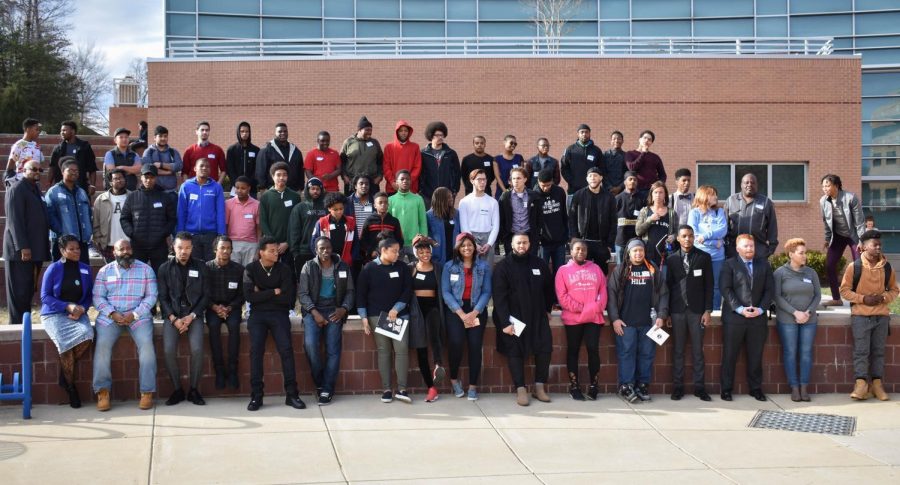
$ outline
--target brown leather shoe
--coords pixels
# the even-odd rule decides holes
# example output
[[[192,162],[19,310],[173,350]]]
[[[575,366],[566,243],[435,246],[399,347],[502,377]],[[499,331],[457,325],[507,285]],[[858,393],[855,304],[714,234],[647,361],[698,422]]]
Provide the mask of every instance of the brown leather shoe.
[[[517,387],[517,404],[521,406],[527,406],[530,404],[530,400],[527,391],[525,387]]]
[[[533,392],[533,396],[538,400],[546,403],[551,401],[550,396],[546,393],[544,383],[535,383]]]
[[[843,301],[841,300],[829,300],[821,303],[821,305],[826,307],[831,306],[843,306]]]
[[[154,405],[153,396],[153,392],[142,392],[139,404],[139,409],[143,410],[147,410],[152,409]]]
[[[855,400],[864,400],[868,399],[868,384],[866,379],[858,378],[855,382],[855,386],[853,391],[850,395],[851,398]]]
[[[110,400],[109,391],[108,389],[100,389],[97,394],[97,410],[102,412],[107,411],[111,408]]]
[[[871,391],[874,395],[874,397],[882,401],[886,401],[890,399],[888,394],[885,391],[883,387],[882,379],[873,379],[871,387]]]

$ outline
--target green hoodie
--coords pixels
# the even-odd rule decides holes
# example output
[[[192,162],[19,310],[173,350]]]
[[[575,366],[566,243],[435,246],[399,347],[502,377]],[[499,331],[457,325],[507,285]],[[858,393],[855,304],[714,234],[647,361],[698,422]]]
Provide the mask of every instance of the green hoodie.
[[[404,243],[411,246],[413,238],[418,234],[428,235],[428,228],[424,201],[420,195],[410,192],[404,193],[399,192],[389,197],[389,213],[398,219],[405,239]]]
[[[260,197],[260,225],[263,236],[271,236],[279,243],[288,242],[288,234],[290,214],[294,207],[301,202],[301,198],[299,194],[287,187],[284,192],[280,193],[272,187]]]

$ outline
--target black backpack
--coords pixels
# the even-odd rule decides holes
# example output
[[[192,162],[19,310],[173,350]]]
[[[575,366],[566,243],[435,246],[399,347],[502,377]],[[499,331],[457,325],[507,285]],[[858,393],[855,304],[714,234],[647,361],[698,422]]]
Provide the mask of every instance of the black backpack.
[[[861,277],[862,269],[862,256],[853,262],[853,272],[852,291],[856,292]],[[892,274],[892,269],[891,264],[887,261],[885,261],[884,269],[885,271],[885,276],[884,280],[885,292],[890,291],[889,281]]]

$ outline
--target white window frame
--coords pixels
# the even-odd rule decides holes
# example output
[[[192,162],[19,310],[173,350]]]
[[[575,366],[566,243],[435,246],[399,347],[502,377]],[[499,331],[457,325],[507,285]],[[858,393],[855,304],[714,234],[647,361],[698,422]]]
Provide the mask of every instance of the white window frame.
[[[794,203],[808,203],[808,191],[809,161],[778,161],[770,162],[748,161],[697,161],[697,186],[704,185],[700,178],[700,166],[729,166],[730,170],[730,175],[729,179],[731,186],[729,194],[719,194],[720,198],[724,199],[733,194],[739,192],[739,187],[735,187],[736,165],[744,165],[765,166],[767,169],[767,184],[766,191],[770,198],[773,202]],[[772,172],[772,167],[778,165],[803,166],[803,198],[799,200],[785,199],[777,199],[773,197],[773,192],[772,183],[773,179]]]

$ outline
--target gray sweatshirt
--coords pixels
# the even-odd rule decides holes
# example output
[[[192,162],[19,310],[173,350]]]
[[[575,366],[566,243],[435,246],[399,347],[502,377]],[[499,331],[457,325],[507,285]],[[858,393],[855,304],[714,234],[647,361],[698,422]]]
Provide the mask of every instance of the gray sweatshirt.
[[[802,267],[800,271],[796,271],[791,268],[790,263],[786,263],[774,272],[775,288],[776,316],[777,321],[783,323],[796,323],[793,311],[811,311],[810,318],[807,323],[817,323],[817,315],[816,310],[821,299],[821,290],[817,272],[808,266]]]

